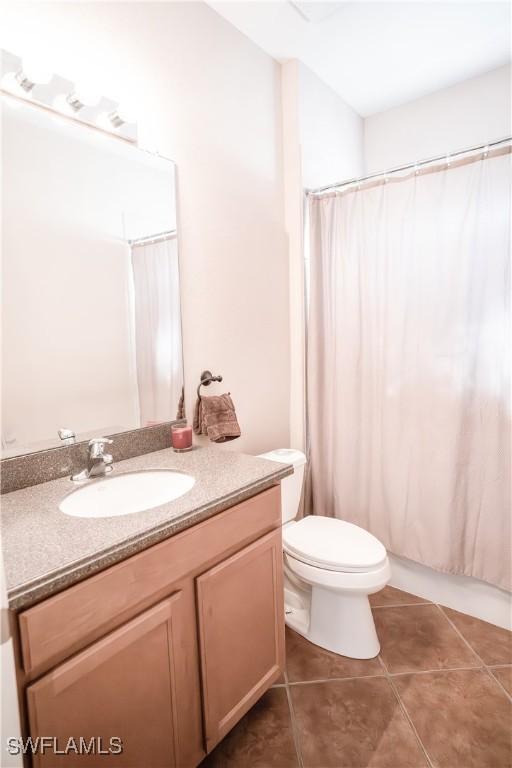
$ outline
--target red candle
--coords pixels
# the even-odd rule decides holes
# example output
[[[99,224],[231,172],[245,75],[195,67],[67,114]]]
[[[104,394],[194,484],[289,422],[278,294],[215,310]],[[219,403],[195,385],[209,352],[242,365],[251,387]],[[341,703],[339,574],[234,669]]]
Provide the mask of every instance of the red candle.
[[[192,427],[190,426],[173,425],[171,428],[171,439],[173,448],[177,450],[184,450],[192,447]]]

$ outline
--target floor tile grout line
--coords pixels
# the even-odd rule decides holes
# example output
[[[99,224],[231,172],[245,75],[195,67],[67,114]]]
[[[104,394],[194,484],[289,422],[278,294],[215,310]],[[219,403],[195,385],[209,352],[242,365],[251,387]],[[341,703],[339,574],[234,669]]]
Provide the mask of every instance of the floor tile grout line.
[[[298,727],[295,716],[294,708],[288,683],[286,685],[286,694],[289,708],[293,739],[299,768],[304,768],[304,764],[303,760]]]
[[[397,677],[419,674],[444,673],[458,671],[473,671],[481,669],[483,665],[478,664],[473,666],[451,667],[446,667],[427,669],[414,669],[397,672],[384,672],[360,675],[342,676],[323,678],[318,678],[307,680],[288,681],[287,685],[292,686],[296,686],[312,684],[320,684],[344,681],[360,680],[380,678],[384,676]],[[285,684],[277,684],[272,687],[283,687]],[[512,665],[502,665],[506,668]]]
[[[397,700],[407,722],[408,722],[419,745],[420,749],[424,756],[428,768],[434,768],[434,763],[420,737],[412,718],[407,709],[391,677],[389,677],[388,680],[393,693]]]
[[[487,667],[485,667],[485,671],[488,673],[491,678],[499,687],[505,694],[510,701],[512,702],[512,694],[506,689],[502,683],[493,673],[491,668]]]
[[[512,696],[501,683],[492,673],[491,666],[485,663],[481,656],[477,653],[470,643],[465,637],[462,632],[449,617],[444,611],[442,605],[435,603],[436,606],[454,630],[479,661],[481,665],[481,668],[487,675],[499,688],[507,697],[512,702]],[[507,667],[511,665],[503,665]]]
[[[384,676],[383,673],[377,673],[373,674],[356,676],[336,677],[315,679],[309,680],[293,681],[289,681],[288,684],[290,686],[296,686],[312,684],[321,684],[334,682],[369,679],[380,678]]]
[[[402,700],[390,674],[380,654],[379,654],[378,659],[384,671],[387,680],[406,720],[409,724],[420,748],[425,758],[428,768],[434,768],[434,764],[430,757],[426,748],[423,743],[403,701]]]
[[[489,677],[505,692],[508,698],[512,700],[511,696],[493,674],[488,666],[459,629],[444,611],[442,605],[435,603],[436,606],[456,633],[475,656],[481,665],[481,669],[486,672]]]
[[[415,675],[452,672],[457,671],[471,671],[480,670],[483,665],[478,664],[473,666],[453,667],[441,667],[425,670],[421,669],[413,670],[409,670],[398,672],[388,672],[389,676],[394,678],[397,677],[411,675]]]
[[[466,638],[462,632],[443,610],[443,606],[439,604],[435,604],[454,630],[473,653],[479,661],[481,665],[481,667],[487,671],[495,681],[499,683],[500,687],[503,687],[496,678],[492,674],[492,669],[497,668],[510,667],[512,664],[487,664],[477,652]],[[508,692],[504,689],[508,696],[512,698]]]
[[[512,661],[511,663],[493,664],[486,664],[487,667],[492,670],[493,669],[509,668],[512,667]]]
[[[455,624],[443,610],[441,605],[437,603],[434,603],[440,613],[446,620],[459,637],[463,642],[469,649],[478,660],[481,666],[484,667],[487,666],[481,657],[475,650],[470,643],[465,637]]]
[[[304,768],[299,734],[289,687],[289,681],[287,667],[285,662],[283,673],[283,677],[285,681],[285,686],[284,684],[289,709],[292,732],[292,737],[294,742],[294,746],[297,758],[298,768]]]
[[[430,601],[423,601],[425,602],[407,603],[388,604],[384,605],[377,605],[370,603],[370,607],[373,609],[380,608],[393,608],[408,607],[412,607],[422,605],[430,605],[434,604]]]
[[[295,716],[295,711],[293,707],[292,696],[290,690],[288,676],[288,669],[285,663],[283,672],[283,676],[285,680],[286,697],[288,701],[288,708],[290,712],[290,721],[292,728],[293,743],[297,757],[298,768],[304,768],[304,762],[302,758],[302,750],[300,744],[299,730]]]

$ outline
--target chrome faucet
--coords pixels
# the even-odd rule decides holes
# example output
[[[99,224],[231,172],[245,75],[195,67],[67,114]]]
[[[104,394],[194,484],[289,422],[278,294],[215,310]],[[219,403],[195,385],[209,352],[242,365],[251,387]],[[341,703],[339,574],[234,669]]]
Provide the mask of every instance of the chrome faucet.
[[[82,481],[97,477],[103,476],[113,470],[113,458],[111,454],[104,453],[105,445],[114,443],[112,439],[102,437],[96,438],[90,440],[88,446],[88,463],[87,468],[77,474],[71,476],[71,480],[76,481]]]

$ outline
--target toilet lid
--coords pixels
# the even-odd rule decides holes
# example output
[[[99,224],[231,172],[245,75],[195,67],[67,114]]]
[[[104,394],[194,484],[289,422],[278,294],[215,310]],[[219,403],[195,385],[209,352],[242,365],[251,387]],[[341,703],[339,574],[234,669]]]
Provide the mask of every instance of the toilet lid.
[[[386,550],[380,541],[371,534],[358,526],[338,519],[313,515],[283,527],[283,546],[285,551],[305,563],[330,570],[345,572],[364,571],[373,569],[383,564],[387,556]]]

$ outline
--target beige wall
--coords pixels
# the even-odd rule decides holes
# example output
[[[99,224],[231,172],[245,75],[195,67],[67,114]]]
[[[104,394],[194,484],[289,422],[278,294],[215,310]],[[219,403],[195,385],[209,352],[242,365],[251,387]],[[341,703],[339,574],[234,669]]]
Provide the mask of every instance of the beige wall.
[[[302,169],[304,188],[315,188],[359,176],[364,172],[363,147],[363,118],[335,92],[303,64],[298,63],[300,137],[302,152]]]
[[[100,93],[129,102],[137,114],[142,144],[176,160],[178,171],[178,213],[181,243],[185,376],[190,417],[200,371],[206,367],[224,376],[223,388],[231,392],[237,406],[244,437],[226,447],[255,453],[289,444],[289,349],[287,244],[284,229],[281,146],[279,65],[203,3],[187,2],[41,3],[10,2],[1,7],[0,46],[20,55],[29,54],[63,76],[96,87]]]
[[[364,122],[366,167],[369,173],[388,169],[393,167],[509,136],[511,132],[511,66],[504,66],[480,76],[466,80],[454,86],[440,90],[392,109],[367,117]]]

